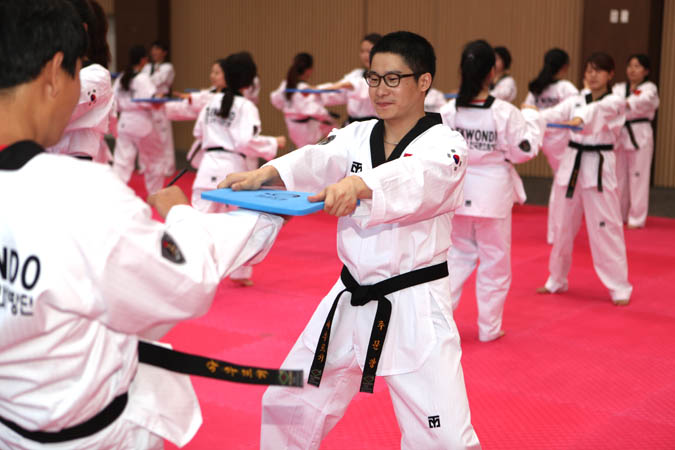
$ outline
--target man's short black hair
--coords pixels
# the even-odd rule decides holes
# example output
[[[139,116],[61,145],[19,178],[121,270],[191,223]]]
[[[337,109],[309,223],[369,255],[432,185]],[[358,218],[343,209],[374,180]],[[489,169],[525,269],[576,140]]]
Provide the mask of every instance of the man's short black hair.
[[[87,37],[85,29],[78,14],[70,3],[62,0],[2,0],[0,6],[0,90],[11,88],[31,81],[38,77],[43,68],[54,56],[57,52],[63,52],[64,56],[62,66],[72,77],[76,76],[75,71],[78,59],[84,57],[87,47]]]
[[[436,63],[436,56],[432,45],[423,37],[414,33],[405,31],[398,31],[387,34],[378,42],[373,47],[370,53],[370,60],[371,64],[375,54],[380,53],[392,53],[401,56],[405,62],[416,75],[415,80],[425,73],[430,73],[433,79],[435,75]]]

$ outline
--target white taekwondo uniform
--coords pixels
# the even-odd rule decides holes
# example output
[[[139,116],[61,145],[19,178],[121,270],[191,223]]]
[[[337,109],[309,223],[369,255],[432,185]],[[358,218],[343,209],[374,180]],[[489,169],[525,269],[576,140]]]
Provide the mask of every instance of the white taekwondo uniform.
[[[517,95],[517,87],[515,81],[511,75],[507,74],[503,74],[495,83],[495,84],[490,91],[490,95],[498,99],[503,100],[507,102],[513,102]]]
[[[613,300],[628,300],[633,289],[628,280],[628,271],[625,246],[616,179],[614,146],[618,139],[625,120],[625,99],[608,92],[593,102],[590,93],[569,98],[542,113],[548,123],[560,123],[578,117],[583,120],[583,130],[579,132],[568,132],[570,140],[557,171],[553,188],[559,191],[555,194],[565,200],[559,202],[560,208],[554,211],[555,229],[554,241],[549,263],[550,274],[545,286],[551,292],[564,292],[568,286],[567,278],[572,261],[573,243],[584,215],[595,270],[603,284],[607,287]],[[578,175],[575,183],[571,177]],[[579,164],[575,171],[575,162]]]
[[[641,227],[645,225],[648,210],[649,190],[652,157],[654,148],[652,122],[659,104],[658,89],[656,85],[650,81],[644,81],[638,85],[636,89],[630,92],[630,84],[624,83],[619,83],[614,86],[613,93],[626,99],[626,122],[617,143],[616,158],[616,168],[622,216],[623,221],[627,222],[629,226]]]
[[[140,165],[144,167],[144,173],[145,183],[148,193],[152,194],[163,187],[165,167],[163,163],[163,150],[161,136],[154,125],[153,127],[152,104],[147,102],[134,102],[133,98],[151,98],[156,92],[156,88],[148,76],[141,71],[131,79],[129,91],[123,89],[121,83],[122,75],[116,79],[114,86],[117,106],[120,115],[117,127],[118,136],[115,143],[113,167],[115,171],[126,184],[129,180],[135,166],[136,153],[138,153]]]
[[[555,80],[539,94],[538,96],[529,91],[524,103],[537,106],[540,111],[553,107],[565,99],[579,94],[578,90],[572,83],[567,80]],[[545,155],[553,173],[554,178],[566,147],[569,140],[569,132],[563,129],[551,128],[547,128],[542,143],[542,151]],[[555,196],[556,190],[552,188],[549,196],[547,226],[547,243],[553,244],[554,228],[554,222],[552,218],[553,211],[557,209],[557,202],[561,201]]]
[[[268,160],[274,157],[277,151],[277,142],[275,138],[267,136],[260,136],[261,125],[258,109],[252,102],[239,95],[235,96],[228,118],[224,119],[218,115],[224,93],[217,93],[201,112],[195,124],[193,134],[201,143],[203,156],[192,187],[192,205],[199,210],[206,212],[220,212],[230,210],[226,205],[201,199],[201,192],[215,189],[220,181],[224,180],[228,174],[251,170],[250,160],[260,158]],[[233,279],[250,279],[252,274],[252,267],[244,266],[231,275]]]
[[[67,154],[72,156],[81,157],[102,163],[108,163],[110,159],[110,151],[104,140],[104,136],[110,129],[111,115],[115,114],[114,105],[115,99],[113,93],[110,71],[98,64],[92,64],[80,69],[79,76],[81,85],[80,98],[62,137],[58,143],[45,150],[50,153]]]
[[[87,437],[45,445],[21,436],[0,422],[0,447],[4,449],[96,449],[163,448],[163,438],[183,447],[193,436],[202,422],[198,401],[188,377],[138,362],[137,349],[139,337],[157,340],[177,322],[205,314],[221,279],[242,264],[265,256],[283,222],[279,217],[242,211],[213,215],[201,213],[185,205],[172,207],[165,224],[151,219],[151,209],[114,175],[109,167],[43,153],[37,144],[24,141],[0,151],[0,191],[15,193],[1,198],[0,232],[0,417],[26,430],[55,432],[81,424],[100,412],[117,397],[129,393],[122,415],[100,431]]]
[[[345,75],[338,83],[347,82],[351,83],[354,89],[344,89],[337,93],[332,93],[322,94],[323,103],[327,106],[346,104],[347,113],[349,122],[361,120],[365,120],[377,117],[376,113],[369,96],[368,86],[363,76],[367,69],[357,68]],[[319,85],[320,88],[326,85]]]
[[[171,123],[164,109],[160,108],[152,111],[153,121],[155,127],[158,131],[160,136],[163,150],[162,164],[164,165],[164,175],[171,175],[175,170],[175,155],[173,133]],[[164,62],[160,63],[148,63],[143,67],[142,72],[147,74],[157,89],[156,93],[158,97],[165,97],[171,95],[171,89],[175,76],[174,66],[169,62]]]
[[[448,102],[445,98],[444,93],[437,89],[431,88],[427,93],[424,103],[424,108],[426,112],[430,112],[439,113],[441,108]]]
[[[451,277],[451,297],[454,309],[459,305],[463,284],[476,267],[479,260],[476,282],[479,340],[490,341],[500,336],[504,304],[511,284],[511,212],[514,199],[514,182],[520,181],[512,164],[528,161],[537,155],[546,124],[535,109],[519,110],[509,103],[489,96],[485,101],[474,101],[468,106],[457,107],[454,99],[440,110],[444,124],[461,133],[466,140],[469,148],[468,168],[464,188],[464,205],[456,210],[453,221],[452,240],[448,261]]]
[[[375,369],[388,385],[402,436],[401,447],[405,449],[459,449],[480,447],[472,425],[460,361],[461,352],[459,336],[452,317],[452,307],[448,297],[449,279],[444,277],[387,294],[393,308],[383,348],[373,342],[381,351],[381,359],[363,364],[370,351],[369,338],[380,302],[372,301],[358,307],[351,306],[356,296],[346,292],[337,306],[331,338],[320,388],[309,384],[302,389],[267,390],[263,399],[261,449],[318,449],[322,439],[340,419],[359,388],[363,370]],[[436,265],[446,269],[446,256],[450,241],[452,211],[461,204],[463,182],[466,165],[466,144],[459,134],[442,125],[439,117],[424,117],[401,141],[386,163],[383,143],[384,129],[382,120],[358,122],[332,132],[320,145],[308,146],[267,163],[276,168],[288,190],[316,192],[350,175],[358,175],[374,193],[372,199],[362,200],[353,214],[338,219],[338,256],[355,281],[363,285],[377,283],[403,273]],[[283,364],[307,368],[315,362],[315,350],[326,325],[325,321],[337,296],[346,286],[342,275],[322,301]]]
[[[320,94],[314,94],[292,93],[290,100],[285,97],[286,81],[284,80],[277,89],[270,94],[270,100],[273,106],[283,112],[290,138],[297,148],[317,143],[331,131],[335,124],[333,119],[325,107]],[[310,86],[304,82],[299,82],[296,89],[306,89]]]

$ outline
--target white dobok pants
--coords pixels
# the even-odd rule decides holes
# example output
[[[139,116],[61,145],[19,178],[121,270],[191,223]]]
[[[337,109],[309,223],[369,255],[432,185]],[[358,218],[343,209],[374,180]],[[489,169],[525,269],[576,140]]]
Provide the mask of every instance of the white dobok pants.
[[[164,175],[169,176],[175,172],[175,154],[172,124],[163,108],[158,110],[153,111],[153,125],[157,130],[161,139],[162,153],[161,163],[164,168]]]
[[[594,268],[602,283],[608,288],[612,300],[629,300],[633,288],[628,281],[628,270],[625,243],[617,189],[605,189],[600,193],[596,187],[582,188],[577,185],[572,198],[565,198],[567,187],[555,184],[553,188],[557,190],[557,195],[565,201],[560,201],[560,206],[554,213],[557,229],[549,263],[550,274],[545,286],[551,292],[562,292],[568,289],[567,277],[571,266],[574,240],[579,230],[583,215],[585,218]]]
[[[461,352],[459,334],[453,321],[449,324],[433,301],[433,321],[437,337],[437,343],[430,356],[418,371],[409,373],[382,377],[388,386],[397,420],[402,434],[401,449],[422,449],[429,450],[480,449],[480,444],[471,423],[469,406],[460,362]],[[306,385],[302,388],[284,388],[272,386],[266,390],[262,402],[261,450],[304,449],[319,449],[321,441],[343,416],[351,400],[359,390],[362,373],[353,348],[348,351],[339,351],[351,340],[354,333],[347,322],[333,328],[328,355],[320,386]],[[315,353],[305,345],[301,334],[281,367],[310,369]],[[438,416],[438,427],[430,428],[434,416]],[[378,417],[371,417],[372,422],[377,422]]]
[[[113,161],[113,169],[124,182],[127,184],[135,167],[136,154],[138,154],[140,165],[145,168],[144,173],[145,184],[149,195],[163,188],[165,167],[162,162],[162,153],[163,151],[161,141],[157,132],[154,130],[143,137],[139,137],[125,134],[120,132],[116,140]]]
[[[448,261],[451,284],[451,297],[454,309],[458,307],[464,282],[478,265],[476,280],[476,296],[478,312],[478,320],[479,340],[484,342],[496,339],[500,335],[504,305],[511,283],[511,265],[510,261],[511,245],[511,211],[506,218],[491,218],[454,215],[452,227],[452,246],[449,252]]]
[[[621,149],[616,151],[616,173],[620,199],[622,218],[629,226],[641,227],[645,225],[648,211],[650,176],[653,151],[653,145],[648,145],[636,150],[625,150]]]

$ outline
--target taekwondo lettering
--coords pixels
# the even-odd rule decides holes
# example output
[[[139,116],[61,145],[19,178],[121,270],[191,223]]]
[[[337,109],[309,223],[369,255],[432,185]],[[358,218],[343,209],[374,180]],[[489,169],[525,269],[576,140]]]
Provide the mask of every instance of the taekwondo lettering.
[[[470,148],[479,151],[494,151],[497,143],[497,132],[492,130],[468,129],[458,127],[454,129],[462,134]]]
[[[535,100],[535,104],[538,108],[542,109],[546,109],[556,105],[559,103],[560,99],[556,97],[537,97]]]
[[[29,292],[37,285],[40,276],[41,266],[39,258],[33,254],[24,259],[22,259],[16,250],[8,247],[4,247],[0,253],[0,309],[6,309],[14,315],[33,316],[34,298]]]
[[[357,173],[362,172],[362,163],[355,161],[353,161],[351,167],[351,173]]]
[[[206,123],[209,124],[216,123],[221,125],[225,125],[226,127],[230,127],[236,116],[235,111],[231,110],[227,118],[224,118],[218,115],[220,108],[206,107]]]
[[[441,427],[440,420],[440,416],[436,415],[437,416],[429,416],[428,418],[429,428],[439,428]]]

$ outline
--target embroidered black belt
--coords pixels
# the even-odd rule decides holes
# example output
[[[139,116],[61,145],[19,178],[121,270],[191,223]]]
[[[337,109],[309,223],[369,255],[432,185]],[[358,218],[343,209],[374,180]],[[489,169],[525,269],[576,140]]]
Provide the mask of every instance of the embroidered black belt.
[[[63,442],[90,436],[102,430],[111,424],[121,415],[125,408],[128,400],[128,394],[124,393],[117,397],[101,411],[93,417],[82,423],[73,427],[65,428],[57,432],[31,431],[24,429],[15,423],[0,417],[0,422],[18,434],[27,439],[41,443],[54,443]]]
[[[613,144],[584,145],[573,141],[569,141],[568,146],[577,149],[577,153],[575,159],[573,169],[570,177],[566,194],[566,198],[572,198],[576,185],[580,168],[582,154],[585,152],[597,152],[599,156],[599,160],[597,180],[597,189],[599,192],[603,192],[602,181],[602,171],[604,163],[604,157],[602,154],[603,151],[613,151]]]
[[[246,158],[245,154],[239,152],[235,152],[231,150],[225,149],[222,147],[211,147],[206,149],[207,152],[223,152],[235,154],[243,157]]]
[[[650,122],[652,121],[648,118],[638,118],[634,119],[626,120],[624,125],[627,129],[631,142],[635,148],[635,149],[639,149],[639,146],[635,138],[633,130],[631,124],[645,122]]]
[[[386,295],[407,288],[444,278],[448,275],[447,261],[438,264],[398,275],[371,285],[359,285],[344,265],[341,274],[341,280],[345,287],[336,297],[324,324],[324,328],[316,349],[308,380],[308,384],[319,386],[325,366],[333,318],[340,298],[346,292],[351,293],[351,306],[362,306],[374,300],[378,302],[377,308],[368,346],[361,383],[360,391],[369,393],[373,392],[376,373],[383,347],[391,314],[392,306]]]
[[[139,362],[159,367],[174,372],[190,375],[194,375],[241,383],[264,385],[275,385],[293,387],[302,387],[304,375],[302,370],[286,370],[247,366],[243,366],[211,358],[181,352],[146,342],[138,341],[138,354]],[[0,422],[23,437],[41,443],[50,443],[63,442],[90,436],[102,430],[114,422],[123,412],[128,400],[128,394],[124,393],[116,398],[100,412],[93,417],[78,425],[55,432],[33,431],[26,430],[15,423],[0,417]]]

